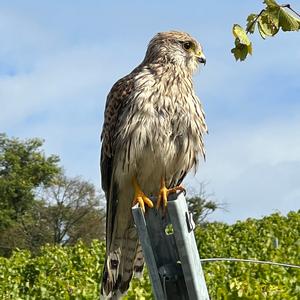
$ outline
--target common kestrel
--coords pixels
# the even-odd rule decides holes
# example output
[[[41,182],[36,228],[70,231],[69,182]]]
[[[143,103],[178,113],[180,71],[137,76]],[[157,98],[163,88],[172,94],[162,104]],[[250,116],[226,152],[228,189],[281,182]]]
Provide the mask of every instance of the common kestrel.
[[[106,231],[106,259],[103,275],[101,293],[111,299],[117,299],[129,288],[129,284],[134,272],[138,273],[142,271],[144,262],[131,212],[131,207],[138,202],[145,212],[145,205],[152,209],[153,203],[149,198],[154,196],[158,197],[157,207],[166,207],[168,194],[177,190],[183,190],[180,184],[191,168],[195,166],[200,155],[205,156],[203,136],[207,131],[204,112],[193,87],[192,76],[199,64],[206,62],[201,45],[187,33],[174,31],[157,33],[149,44],[144,60],[132,72],[115,83],[108,95],[105,110],[102,134],[101,165],[102,187],[106,194],[107,206]]]

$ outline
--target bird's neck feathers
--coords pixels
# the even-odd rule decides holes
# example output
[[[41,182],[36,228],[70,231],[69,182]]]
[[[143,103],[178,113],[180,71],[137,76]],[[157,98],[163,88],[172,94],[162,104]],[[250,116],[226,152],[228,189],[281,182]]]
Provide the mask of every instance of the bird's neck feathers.
[[[167,78],[171,79],[176,77],[177,78],[181,78],[186,80],[191,81],[194,73],[195,72],[193,66],[190,66],[188,69],[184,62],[177,61],[173,61],[161,59],[157,59],[157,60],[149,62],[145,61],[142,62],[136,70],[139,72],[144,71],[149,74],[149,73],[156,79],[160,80],[163,78]]]
[[[196,60],[192,59],[191,57],[185,56],[179,50],[175,48],[171,50],[163,47],[155,49],[152,47],[147,51],[144,59],[140,66],[145,67],[145,66],[156,71],[160,71],[162,73],[170,72],[174,73],[175,72],[185,77],[192,77],[192,76],[198,68],[198,64]]]

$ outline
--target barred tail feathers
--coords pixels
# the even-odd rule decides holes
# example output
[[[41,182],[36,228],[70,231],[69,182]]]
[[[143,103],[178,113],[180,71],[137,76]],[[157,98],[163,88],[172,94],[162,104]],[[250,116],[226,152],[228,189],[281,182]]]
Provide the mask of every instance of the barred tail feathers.
[[[130,282],[133,276],[134,264],[138,246],[138,239],[136,229],[132,227],[125,230],[123,238],[118,238],[112,241],[112,247],[107,256],[103,273],[101,292],[102,295],[106,296],[106,299],[119,299],[128,290]]]

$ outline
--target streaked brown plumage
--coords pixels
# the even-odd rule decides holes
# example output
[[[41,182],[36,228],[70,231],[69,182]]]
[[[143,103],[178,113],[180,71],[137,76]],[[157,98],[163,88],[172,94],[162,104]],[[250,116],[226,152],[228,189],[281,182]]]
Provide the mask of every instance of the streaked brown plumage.
[[[107,204],[106,245],[107,249],[105,266],[101,291],[105,295],[112,299],[116,299],[127,290],[134,271],[141,272],[143,267],[143,259],[131,213],[131,208],[135,193],[131,180],[135,177],[141,189],[148,197],[158,195],[162,178],[168,188],[178,185],[193,166],[196,166],[199,155],[205,156],[203,136],[207,131],[204,113],[201,105],[193,90],[192,76],[200,62],[206,62],[199,43],[187,33],[172,31],[157,34],[150,42],[143,62],[128,75],[116,82],[112,88],[107,98],[102,136],[101,163],[102,186],[106,194]]]

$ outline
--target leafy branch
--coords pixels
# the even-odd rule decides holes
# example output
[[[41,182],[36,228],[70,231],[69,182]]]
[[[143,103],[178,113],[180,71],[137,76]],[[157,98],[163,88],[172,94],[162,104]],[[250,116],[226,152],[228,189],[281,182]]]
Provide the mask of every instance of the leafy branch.
[[[241,26],[237,24],[233,24],[233,34],[235,38],[235,47],[231,51],[235,57],[236,60],[245,60],[247,56],[252,54],[252,44],[247,34],[254,34],[256,27],[259,33],[263,39],[269,36],[273,36],[277,34],[280,29],[283,31],[298,31],[300,28],[300,14],[293,9],[290,4],[284,4],[280,5],[274,0],[264,0],[265,8],[261,10],[259,14],[252,13],[247,17],[247,21],[246,30]]]

